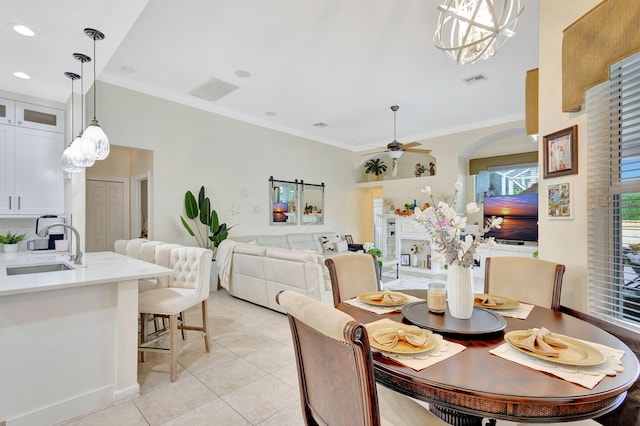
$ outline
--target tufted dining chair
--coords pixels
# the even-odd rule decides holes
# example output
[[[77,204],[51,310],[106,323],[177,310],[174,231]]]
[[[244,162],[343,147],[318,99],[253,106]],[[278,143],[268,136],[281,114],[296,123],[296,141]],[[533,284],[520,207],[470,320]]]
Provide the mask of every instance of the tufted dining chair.
[[[364,253],[344,253],[325,260],[325,263],[329,271],[333,294],[334,306],[337,306],[341,301],[355,297],[361,293],[369,291],[375,291],[380,289],[380,270],[379,270],[376,256]]]
[[[364,326],[345,313],[304,295],[291,291],[282,291],[275,298],[287,314],[292,335],[296,359],[303,416],[306,425],[442,425],[446,424],[414,400],[375,383],[372,356],[367,333]]]
[[[486,259],[485,268],[484,293],[489,294],[501,295],[515,299],[521,302],[532,304],[558,311],[560,304],[561,290],[565,266],[553,262],[529,258],[504,256],[506,257],[494,257]]]
[[[169,352],[170,360],[170,381],[175,381],[177,377],[177,358],[180,350],[179,345],[178,330],[193,330],[203,332],[204,343],[206,352],[210,352],[207,322],[207,300],[209,296],[209,288],[212,251],[207,249],[195,247],[169,247],[159,246],[156,256],[156,263],[173,269],[175,273],[169,276],[159,277],[156,288],[139,294],[139,310],[141,321],[140,351]],[[169,349],[164,349],[149,346],[148,336],[146,314],[160,315],[166,315],[169,319]],[[183,311],[201,305],[202,315],[202,326],[186,326],[184,319],[181,323],[178,318]]]

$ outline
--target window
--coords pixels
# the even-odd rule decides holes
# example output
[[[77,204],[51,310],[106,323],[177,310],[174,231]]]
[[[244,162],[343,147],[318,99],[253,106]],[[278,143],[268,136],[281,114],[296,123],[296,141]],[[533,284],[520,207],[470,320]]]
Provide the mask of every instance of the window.
[[[537,189],[538,177],[538,164],[536,163],[505,166],[489,167],[488,170],[479,171],[475,178],[476,202],[483,202],[485,196],[515,195],[522,193],[533,186],[532,190],[537,193]]]
[[[587,92],[587,115],[589,139],[588,206],[589,307],[591,313],[611,321],[625,324],[631,328],[640,329],[640,53],[611,66],[609,80]]]

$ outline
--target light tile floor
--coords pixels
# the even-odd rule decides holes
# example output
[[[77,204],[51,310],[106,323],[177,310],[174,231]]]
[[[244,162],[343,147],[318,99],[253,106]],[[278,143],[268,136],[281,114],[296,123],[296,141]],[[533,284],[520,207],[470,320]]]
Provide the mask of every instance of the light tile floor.
[[[210,425],[239,426],[257,425],[264,426],[299,426],[304,424],[299,401],[299,392],[293,347],[287,316],[232,297],[224,290],[211,293],[208,306],[208,315],[211,340],[211,352],[206,354],[201,337],[195,332],[188,332],[187,338],[188,344],[179,357],[178,380],[172,384],[169,379],[168,355],[147,352],[146,362],[138,364],[138,381],[141,387],[141,395],[134,399],[66,423],[65,426],[98,425],[130,426],[139,425]],[[199,324],[200,316],[199,309],[187,311],[187,323]],[[562,423],[573,426],[595,424],[590,422]],[[510,422],[498,421],[498,426],[516,425]]]
[[[211,353],[205,352],[201,337],[195,332],[188,332],[188,345],[179,357],[178,378],[173,384],[169,379],[167,354],[146,353],[146,362],[138,364],[138,381],[141,387],[141,395],[137,398],[69,422],[64,425],[120,425],[262,425],[297,426],[303,424],[300,406],[296,367],[288,321],[285,315],[233,298],[222,290],[211,294],[208,304],[208,314],[211,339]],[[187,323],[199,324],[200,316],[199,309],[187,312]]]

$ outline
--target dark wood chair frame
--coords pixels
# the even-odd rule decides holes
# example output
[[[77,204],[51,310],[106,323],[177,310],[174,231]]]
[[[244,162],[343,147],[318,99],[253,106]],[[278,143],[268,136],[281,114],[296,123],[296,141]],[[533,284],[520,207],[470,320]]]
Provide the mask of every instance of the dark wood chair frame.
[[[379,426],[381,422],[372,357],[366,330],[363,325],[355,321],[348,322],[345,326],[343,334],[347,344],[324,335],[293,316],[288,315],[294,346],[297,366],[303,416],[306,425],[322,425],[333,424]],[[356,369],[345,368],[350,364],[354,365]],[[336,384],[336,374],[342,378]],[[279,304],[279,293],[275,299]]]
[[[343,300],[340,293],[340,284],[338,278],[336,269],[336,265],[333,259],[331,258],[325,260],[325,263],[329,271],[330,278],[332,286],[333,298],[335,307]],[[374,268],[376,272],[377,283],[379,283],[381,278],[380,275],[380,269],[378,266],[377,256],[370,254],[372,261],[372,268]],[[376,290],[379,286],[379,284],[376,284]]]

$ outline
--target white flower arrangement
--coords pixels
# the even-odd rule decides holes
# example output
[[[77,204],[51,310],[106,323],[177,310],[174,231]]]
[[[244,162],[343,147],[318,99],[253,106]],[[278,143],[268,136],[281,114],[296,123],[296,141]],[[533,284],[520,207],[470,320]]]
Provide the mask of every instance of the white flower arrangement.
[[[478,206],[473,202],[467,204],[465,216],[458,216],[455,208],[457,195],[463,185],[457,181],[454,186],[454,191],[449,202],[445,201],[435,202],[430,187],[426,186],[421,192],[428,194],[432,201],[431,206],[424,211],[417,207],[414,212],[415,216],[414,226],[424,226],[430,235],[430,243],[436,253],[433,260],[437,262],[442,261],[448,266],[455,261],[464,268],[473,266],[476,252],[479,247],[496,244],[493,237],[486,238],[482,237],[488,230],[501,228],[503,219],[495,216],[488,218],[483,228],[479,229],[475,235],[467,234],[464,239],[460,238],[462,231],[466,228],[467,215],[478,212]]]
[[[382,265],[382,261],[378,259],[382,256],[382,254],[381,250],[375,247],[374,243],[370,242],[366,242],[363,244],[363,248],[365,253],[375,255],[378,260],[378,264],[381,269]]]
[[[413,244],[410,248],[410,251],[415,254],[418,254],[421,250],[422,252],[422,246],[417,244]]]

